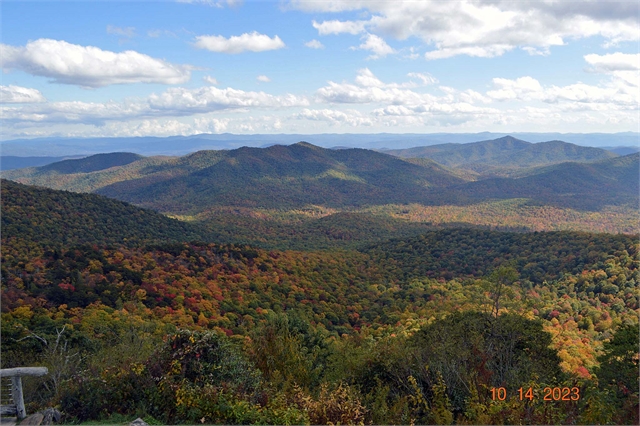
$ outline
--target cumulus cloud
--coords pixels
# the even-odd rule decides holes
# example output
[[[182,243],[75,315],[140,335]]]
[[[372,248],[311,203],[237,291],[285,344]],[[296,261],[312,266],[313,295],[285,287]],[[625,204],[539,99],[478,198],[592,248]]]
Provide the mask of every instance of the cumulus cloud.
[[[189,80],[191,67],[184,65],[177,65],[130,50],[121,53],[117,53],[90,46],[82,46],[51,39],[37,39],[20,48],[0,43],[0,54],[3,71],[18,70],[34,75],[51,78],[53,82],[94,88],[114,84],[142,83],[180,84]]]
[[[313,21],[313,26],[321,35],[347,33],[354,34],[370,33],[380,36],[390,36],[400,40],[415,37],[434,48],[425,54],[426,59],[438,59],[461,55],[484,57],[498,56],[516,48],[521,48],[532,54],[548,54],[551,47],[565,44],[567,40],[596,36],[602,36],[608,46],[625,41],[636,41],[640,39],[640,16],[635,2],[619,1],[595,1],[573,2],[560,1],[538,2],[503,0],[467,0],[450,2],[438,0],[408,1],[382,0],[373,2],[361,0],[338,0],[322,1],[290,0],[287,7],[308,12],[335,12],[363,10],[369,13],[369,20],[339,20]]]
[[[382,38],[373,34],[368,34],[361,38],[365,41],[357,47],[352,47],[352,49],[364,50],[368,50],[373,53],[367,59],[378,59],[384,57],[389,54],[395,53],[395,50],[388,45]]]
[[[319,41],[314,39],[306,43],[305,42],[305,46],[313,49],[324,49],[325,46],[320,42]]]
[[[277,35],[272,38],[254,31],[250,33],[245,33],[239,36],[234,36],[227,38],[221,36],[205,35],[196,37],[195,47],[219,53],[236,54],[241,53],[246,51],[257,52],[281,49],[285,47],[284,43]]]
[[[21,87],[19,86],[10,85],[8,86],[0,86],[0,103],[35,103],[46,102],[45,97],[37,89]]]
[[[261,82],[270,82],[271,80],[270,78],[265,75],[259,75],[257,78],[258,81]]]

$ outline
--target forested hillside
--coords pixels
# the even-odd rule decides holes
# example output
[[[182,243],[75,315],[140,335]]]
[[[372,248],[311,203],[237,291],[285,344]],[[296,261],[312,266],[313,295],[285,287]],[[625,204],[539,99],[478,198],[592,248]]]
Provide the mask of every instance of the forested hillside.
[[[412,230],[420,234],[350,249],[292,251],[216,243],[207,233],[149,211],[91,194],[78,194],[34,188],[2,180],[2,366],[41,365],[49,367],[49,376],[26,383],[29,409],[57,405],[68,422],[141,418],[160,423],[379,424],[484,424],[524,422],[540,424],[573,423],[638,423],[638,311],[639,253],[638,236],[564,232],[519,233],[459,228]],[[313,226],[328,221],[325,231],[364,234],[383,225],[362,216],[337,213],[317,218]],[[379,239],[394,229],[380,230]],[[186,242],[193,234],[201,242]]]
[[[96,244],[122,243],[135,244],[147,241],[188,241],[201,238],[203,232],[192,225],[164,216],[153,211],[139,208],[123,202],[92,194],[79,194],[24,185],[2,179],[0,183],[2,191],[1,204],[2,216],[1,220],[3,240],[10,239],[34,243],[47,247],[52,247],[83,243]]]

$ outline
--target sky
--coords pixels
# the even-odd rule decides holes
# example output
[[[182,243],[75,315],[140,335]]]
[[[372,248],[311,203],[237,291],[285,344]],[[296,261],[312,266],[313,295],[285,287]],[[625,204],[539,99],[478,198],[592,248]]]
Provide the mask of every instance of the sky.
[[[386,0],[256,1],[244,0],[112,1],[1,1],[0,6],[1,25],[0,138],[158,136],[187,135],[205,133],[267,134],[489,132],[609,132],[640,131],[640,3],[636,1]]]

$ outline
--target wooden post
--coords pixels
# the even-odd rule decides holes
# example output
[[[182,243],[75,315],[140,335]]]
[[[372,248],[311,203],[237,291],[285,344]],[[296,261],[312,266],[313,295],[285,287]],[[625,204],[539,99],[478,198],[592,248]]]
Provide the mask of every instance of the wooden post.
[[[16,405],[16,411],[17,419],[20,420],[26,417],[26,410],[25,410],[23,394],[21,378],[20,376],[11,376],[12,386],[12,396],[13,400]]]
[[[26,417],[26,411],[24,403],[23,391],[22,387],[21,376],[42,376],[48,374],[47,368],[43,367],[16,367],[18,368],[0,369],[0,377],[10,377],[12,382],[11,391],[13,401],[13,405],[0,406],[0,415],[11,415],[15,413],[19,421],[20,420]]]

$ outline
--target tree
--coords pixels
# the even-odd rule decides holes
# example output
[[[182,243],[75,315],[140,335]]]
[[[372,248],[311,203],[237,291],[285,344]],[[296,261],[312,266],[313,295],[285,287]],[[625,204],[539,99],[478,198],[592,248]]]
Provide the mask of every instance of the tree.
[[[616,332],[612,340],[604,343],[604,354],[598,357],[600,365],[596,372],[600,387],[614,390],[618,405],[625,414],[624,423],[638,424],[638,399],[640,383],[640,375],[639,364],[640,328],[638,324],[621,326]]]
[[[515,387],[533,381],[550,384],[561,380],[563,375],[559,366],[561,360],[553,349],[549,348],[551,336],[542,329],[542,322],[528,319],[514,314],[503,314],[498,317],[485,313],[468,311],[460,313],[454,313],[441,320],[425,326],[410,339],[409,345],[413,347],[414,361],[411,371],[430,397],[438,381],[437,376],[442,375],[454,412],[463,413],[473,388],[480,390],[491,387]]]

